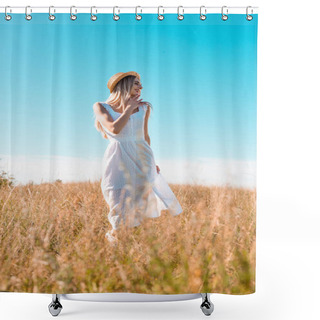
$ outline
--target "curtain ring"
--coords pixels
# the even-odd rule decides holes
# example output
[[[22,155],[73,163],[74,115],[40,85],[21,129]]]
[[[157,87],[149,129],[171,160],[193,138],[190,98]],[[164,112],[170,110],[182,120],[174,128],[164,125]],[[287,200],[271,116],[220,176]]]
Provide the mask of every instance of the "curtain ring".
[[[137,6],[135,8],[136,20],[141,20],[142,18],[142,16],[137,14],[137,8],[139,7],[140,9],[140,13],[142,13],[142,11],[141,6]]]
[[[32,17],[29,13],[28,15],[28,8],[30,8],[30,14],[32,11],[30,6],[26,6],[25,11],[25,19],[29,21],[33,18]]]
[[[160,15],[160,7],[164,8],[162,7],[164,6],[158,6],[158,20],[162,21],[164,19],[164,15]],[[163,12],[164,14],[164,10],[163,8]]]
[[[201,6],[200,9],[200,18],[201,20],[205,20],[206,18],[206,14],[207,10],[205,6]],[[206,13],[202,14],[202,8],[204,8],[205,12]]]
[[[184,15],[183,14],[184,14],[184,10],[183,6],[179,6],[177,11],[178,13],[178,20],[183,20],[184,19]],[[181,15],[180,12],[180,8],[182,8],[182,13]]]
[[[54,13],[55,11],[54,6],[50,6],[49,9],[49,20],[53,21],[53,19],[54,21],[56,17],[54,17],[56,16],[51,13],[51,10],[52,8]]]
[[[227,6],[222,6],[221,15],[222,13],[222,20],[225,21],[228,19],[228,10]],[[222,9],[226,8],[226,14],[224,14],[224,10]]]
[[[115,8],[119,8],[117,7],[119,6],[115,6],[114,8],[113,6],[113,18],[116,22],[117,21],[120,19],[120,16],[115,14]],[[118,13],[120,13],[120,10],[118,9]]]
[[[5,9],[5,17],[6,21],[10,21],[12,18],[12,16],[7,13],[8,9],[9,8],[10,8],[10,6],[6,6]],[[10,10],[10,12],[12,12],[11,9]]]
[[[94,6],[92,6],[91,9],[91,19],[92,21],[96,21],[97,20],[97,16],[93,14],[93,8],[97,8]],[[97,14],[97,9],[96,12]]]
[[[73,15],[73,8],[75,8],[75,14],[77,11],[75,6],[71,6],[70,9],[70,19],[74,21],[75,19],[76,21],[77,17],[74,13]]]
[[[253,10],[251,6],[248,6],[246,9],[246,18],[249,22],[250,21],[253,19],[253,16],[248,14],[248,9],[251,8],[251,14],[253,14]]]

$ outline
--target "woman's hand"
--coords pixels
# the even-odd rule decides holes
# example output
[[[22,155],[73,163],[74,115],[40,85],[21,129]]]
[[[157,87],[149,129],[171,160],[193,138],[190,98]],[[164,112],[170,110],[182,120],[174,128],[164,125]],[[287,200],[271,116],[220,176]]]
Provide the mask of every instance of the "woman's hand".
[[[158,165],[156,165],[157,173],[161,172],[160,171],[160,169]]]
[[[131,114],[136,108],[145,103],[142,99],[138,99],[139,95],[138,94],[134,96],[129,98],[127,101],[126,105],[126,109],[128,109],[130,113]]]

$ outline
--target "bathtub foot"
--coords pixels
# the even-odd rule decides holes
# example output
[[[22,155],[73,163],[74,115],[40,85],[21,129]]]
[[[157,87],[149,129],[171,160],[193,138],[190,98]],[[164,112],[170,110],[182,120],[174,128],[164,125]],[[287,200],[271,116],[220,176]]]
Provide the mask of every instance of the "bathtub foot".
[[[53,294],[52,297],[52,301],[49,305],[48,307],[50,312],[52,316],[58,316],[63,308],[60,302],[60,294]]]
[[[202,302],[200,307],[203,313],[207,316],[211,315],[214,309],[214,305],[213,304],[210,300],[210,298],[209,293],[201,293],[202,298]]]

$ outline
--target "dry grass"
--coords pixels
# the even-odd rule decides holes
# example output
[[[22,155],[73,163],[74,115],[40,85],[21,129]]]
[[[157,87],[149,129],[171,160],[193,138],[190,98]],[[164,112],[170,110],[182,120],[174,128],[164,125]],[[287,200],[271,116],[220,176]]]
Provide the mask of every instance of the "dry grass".
[[[169,184],[185,212],[175,217],[164,211],[160,218],[144,220],[143,224],[133,229],[121,228],[118,247],[111,247],[104,235],[111,227],[107,219],[108,208],[101,193],[100,182],[64,183],[56,182],[38,185],[32,184],[17,186],[4,185],[0,187],[0,291],[55,293],[85,293],[126,292],[162,294],[175,294],[207,292],[212,293],[246,294],[255,292],[255,253],[256,191],[226,187],[213,187]]]

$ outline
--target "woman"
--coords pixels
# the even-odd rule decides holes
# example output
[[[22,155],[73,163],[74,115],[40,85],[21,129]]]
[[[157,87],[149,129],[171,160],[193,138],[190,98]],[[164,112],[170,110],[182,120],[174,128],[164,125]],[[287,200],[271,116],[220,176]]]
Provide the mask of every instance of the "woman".
[[[161,174],[160,169],[155,163],[153,152],[150,146],[150,138],[148,134],[148,121],[151,105],[139,99],[142,87],[139,73],[132,72],[118,72],[110,78],[107,84],[110,91],[110,97],[104,102],[98,102],[93,105],[96,129],[101,132],[102,136],[110,141],[103,158],[103,167],[101,185],[102,193],[110,209],[108,217],[113,229],[105,235],[111,243],[116,240],[116,231],[121,223],[129,227],[134,227],[140,225],[144,217],[159,217],[162,210],[166,209],[174,216],[182,212],[181,206],[177,199]]]

